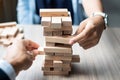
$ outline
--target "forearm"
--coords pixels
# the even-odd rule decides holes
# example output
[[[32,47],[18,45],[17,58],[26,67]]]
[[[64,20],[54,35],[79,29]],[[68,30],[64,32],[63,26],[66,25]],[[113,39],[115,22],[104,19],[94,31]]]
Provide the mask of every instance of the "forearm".
[[[85,11],[88,17],[89,16],[93,13],[96,12],[103,12],[103,8],[102,5],[101,0],[82,0],[82,3]]]

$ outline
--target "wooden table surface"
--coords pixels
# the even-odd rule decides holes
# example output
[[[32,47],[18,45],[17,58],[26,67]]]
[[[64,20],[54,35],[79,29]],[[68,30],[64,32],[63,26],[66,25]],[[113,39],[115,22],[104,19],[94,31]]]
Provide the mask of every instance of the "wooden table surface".
[[[42,71],[41,68],[42,65],[44,61],[44,56],[38,55],[33,63],[33,64],[29,69],[25,71],[21,71],[17,77],[16,76],[16,80],[120,80],[120,29],[119,27],[115,27],[113,28],[107,28],[103,33],[100,41],[98,45],[94,47],[87,50],[82,49],[78,44],[73,45],[73,53],[75,54],[79,54],[80,56],[80,63],[76,63],[72,64],[72,71],[69,76],[44,76]],[[23,27],[24,28],[25,38],[30,39],[38,43],[42,46],[44,46],[44,44],[43,29],[40,25],[33,25],[35,26],[29,25],[30,26],[26,25],[26,26],[19,25],[19,27]],[[6,53],[5,49],[6,48],[0,47],[0,56],[1,56]],[[74,32],[77,28],[75,25],[73,28],[73,30]]]

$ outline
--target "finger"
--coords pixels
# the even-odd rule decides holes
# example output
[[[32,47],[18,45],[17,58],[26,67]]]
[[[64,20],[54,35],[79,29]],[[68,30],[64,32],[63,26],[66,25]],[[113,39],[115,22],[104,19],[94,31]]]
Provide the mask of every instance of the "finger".
[[[85,22],[83,22],[85,21],[81,22],[77,30],[74,35],[76,35],[80,33],[84,30],[85,26]]]
[[[24,44],[25,44],[27,50],[31,50],[30,51],[38,48],[40,46],[38,44],[30,40],[24,40]]]
[[[85,49],[87,49],[94,46],[98,43],[98,39],[94,39],[96,40],[92,40],[87,42],[83,44],[80,45]]]
[[[28,59],[31,61],[35,60],[35,54],[31,51],[27,51]]]
[[[37,56],[39,53],[40,52],[36,49],[32,51],[34,56]]]
[[[96,45],[95,43],[91,43],[87,44],[84,46],[83,47],[84,49],[88,49]]]
[[[69,44],[71,44],[71,45],[77,42],[82,40],[82,39],[86,37],[92,32],[93,32],[93,29],[94,25],[89,22],[86,26],[84,30],[80,33],[71,39],[70,38]]]
[[[86,38],[80,41],[77,42],[82,46],[87,43],[90,42],[97,40],[97,38],[95,34],[96,33],[93,33],[91,34]]]

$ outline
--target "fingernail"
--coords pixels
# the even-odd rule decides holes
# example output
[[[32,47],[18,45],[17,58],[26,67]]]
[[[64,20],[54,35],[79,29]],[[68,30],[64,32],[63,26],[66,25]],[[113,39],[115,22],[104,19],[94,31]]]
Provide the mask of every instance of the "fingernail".
[[[69,42],[70,45],[73,45],[74,43],[75,42],[71,39]]]

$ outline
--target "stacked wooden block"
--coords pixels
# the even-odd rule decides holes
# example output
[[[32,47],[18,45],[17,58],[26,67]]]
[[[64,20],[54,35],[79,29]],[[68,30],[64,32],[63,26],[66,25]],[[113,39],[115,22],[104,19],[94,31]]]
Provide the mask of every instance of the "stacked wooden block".
[[[72,31],[72,20],[70,14],[67,9],[40,9],[41,23],[42,27],[43,25],[44,30],[44,34],[46,42],[46,47],[44,49],[45,55],[45,59],[44,66],[42,68],[43,72],[44,70],[44,75],[68,75],[71,70],[71,63],[74,62],[79,62],[80,60],[79,55],[72,55],[73,51],[72,52],[72,47],[73,46],[69,45],[69,41],[72,36],[71,37]]]
[[[17,25],[16,22],[8,22],[6,23],[0,23],[0,45],[7,46],[11,45],[14,40],[16,39],[20,39],[24,38],[23,32],[22,28],[19,28],[15,26]]]

